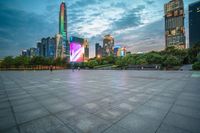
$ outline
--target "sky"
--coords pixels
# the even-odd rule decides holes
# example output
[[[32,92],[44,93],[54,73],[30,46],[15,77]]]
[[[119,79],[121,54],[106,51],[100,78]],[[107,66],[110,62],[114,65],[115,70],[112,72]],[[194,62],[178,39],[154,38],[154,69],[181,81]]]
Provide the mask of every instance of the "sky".
[[[95,43],[99,43],[102,45],[104,35],[110,34],[114,37],[115,43],[127,47],[127,51],[131,51],[132,53],[139,52],[145,52],[155,50],[161,50],[165,47],[164,40],[164,4],[170,1],[168,0],[64,0],[67,4],[68,24],[68,36],[76,36],[86,38],[89,40],[90,50],[90,57],[94,56],[94,51]],[[23,49],[27,49],[31,47],[36,47],[36,43],[44,37],[53,37],[58,31],[59,6],[63,0],[0,0],[0,58],[10,55],[14,56],[19,55]],[[185,8],[185,16],[186,14],[185,23],[187,41],[188,43],[188,5],[199,0],[184,0]]]

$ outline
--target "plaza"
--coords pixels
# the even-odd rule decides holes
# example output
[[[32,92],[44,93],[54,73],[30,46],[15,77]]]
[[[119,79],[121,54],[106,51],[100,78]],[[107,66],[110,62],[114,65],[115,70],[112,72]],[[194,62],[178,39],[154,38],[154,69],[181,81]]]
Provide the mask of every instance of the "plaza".
[[[59,71],[0,71],[0,132],[3,133],[200,133],[200,72],[186,71],[132,71],[124,70],[120,71],[94,70],[83,70],[74,72],[71,70],[63,70]]]

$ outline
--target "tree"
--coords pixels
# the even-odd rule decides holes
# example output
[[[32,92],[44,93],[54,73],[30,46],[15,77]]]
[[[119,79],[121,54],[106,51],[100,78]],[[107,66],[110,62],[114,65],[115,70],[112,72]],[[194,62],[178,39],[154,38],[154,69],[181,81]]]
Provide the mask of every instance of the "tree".
[[[188,49],[188,57],[189,63],[193,63],[197,61],[197,57],[196,59],[197,56],[200,52],[200,44],[198,45],[198,44],[193,47]]]
[[[115,64],[120,67],[123,67],[124,66],[124,62],[122,58],[123,57],[118,57],[116,60]]]
[[[163,62],[163,56],[160,55],[156,53],[150,53],[146,54],[146,60],[148,63],[149,64],[162,64]]]
[[[105,57],[105,60],[110,64],[114,64],[115,62],[115,57],[112,55],[110,56]]]
[[[168,69],[168,67],[179,66],[181,64],[177,57],[170,55],[171,56],[167,56],[165,61],[164,62],[164,67],[165,65]]]
[[[200,70],[200,62],[196,62],[192,65],[192,69],[195,70]]]
[[[26,56],[18,56],[14,58],[14,63],[15,67],[18,67],[16,68],[21,67],[27,67],[30,63],[30,58]]]
[[[4,58],[1,64],[2,66],[2,67],[6,68],[10,68],[14,66],[14,60],[12,56],[8,56]]]
[[[93,68],[98,65],[98,62],[95,60],[90,60],[87,64],[87,65],[89,68]]]
[[[144,65],[148,64],[148,63],[145,58],[140,58],[142,59],[138,59],[136,62],[137,65]]]
[[[53,63],[54,65],[58,66],[62,66],[63,65],[63,61],[61,57],[59,57],[55,59]]]

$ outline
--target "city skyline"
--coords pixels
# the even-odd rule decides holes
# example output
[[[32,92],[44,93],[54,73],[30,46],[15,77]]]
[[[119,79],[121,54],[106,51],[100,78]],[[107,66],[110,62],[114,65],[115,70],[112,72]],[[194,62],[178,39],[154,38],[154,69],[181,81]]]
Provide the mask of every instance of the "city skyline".
[[[65,1],[67,5],[69,18],[68,23],[68,34],[71,36],[78,36],[88,38],[91,50],[90,57],[94,57],[94,47],[96,42],[102,44],[103,36],[110,33],[115,39],[117,44],[125,45],[128,51],[136,52],[156,50],[164,48],[164,21],[163,14],[164,16],[163,5],[170,0],[159,1],[149,0],[136,0],[133,5],[130,1],[116,2],[111,0],[107,1],[103,1],[93,0],[91,1],[77,0],[72,2]],[[0,39],[1,47],[0,58],[9,55],[18,55],[22,49],[36,46],[36,42],[43,37],[54,36],[58,31],[59,4],[63,1],[51,1],[47,3],[47,0],[42,1],[26,1],[12,0],[12,2],[0,2],[1,11],[0,16],[3,21],[0,22],[0,32],[1,36]],[[187,41],[188,43],[188,4],[195,2],[196,0],[188,1],[190,0],[185,0],[186,29]]]

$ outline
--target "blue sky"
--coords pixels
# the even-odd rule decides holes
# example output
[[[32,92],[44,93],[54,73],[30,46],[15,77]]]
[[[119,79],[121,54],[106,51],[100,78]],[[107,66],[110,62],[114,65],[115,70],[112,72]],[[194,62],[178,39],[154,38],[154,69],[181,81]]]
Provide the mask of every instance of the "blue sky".
[[[102,44],[103,35],[110,34],[114,36],[116,44],[120,44],[127,47],[127,50],[133,52],[142,52],[154,50],[159,50],[164,48],[164,20],[163,18],[164,14],[163,7],[169,0],[70,0],[66,0],[68,11],[68,34],[86,38],[88,38],[90,43],[90,57],[94,56],[94,44],[97,42]],[[36,42],[40,40],[43,37],[54,36],[58,31],[59,6],[62,0],[0,0],[0,58],[10,55],[20,55],[21,50],[36,46]],[[198,0],[185,0],[186,28],[188,32],[188,13],[187,11],[188,5]]]

